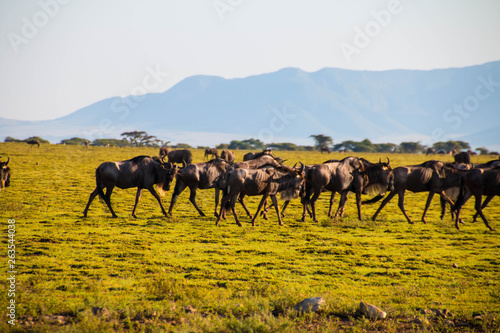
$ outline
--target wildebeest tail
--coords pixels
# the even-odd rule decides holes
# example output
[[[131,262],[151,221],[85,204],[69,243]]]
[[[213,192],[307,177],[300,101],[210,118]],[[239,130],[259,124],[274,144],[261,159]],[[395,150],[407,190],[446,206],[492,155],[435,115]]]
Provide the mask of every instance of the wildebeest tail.
[[[103,190],[103,184],[102,180],[100,176],[100,172],[98,167],[96,170],[96,185],[100,199],[105,200],[105,196]]]
[[[372,204],[379,201],[380,200],[385,196],[382,194],[380,194],[371,199],[363,201],[362,202],[363,205],[368,204]]]
[[[465,181],[464,183],[463,179],[460,179],[460,187],[459,194],[455,202],[455,204],[452,208],[453,211],[456,211],[465,204],[466,188]]]

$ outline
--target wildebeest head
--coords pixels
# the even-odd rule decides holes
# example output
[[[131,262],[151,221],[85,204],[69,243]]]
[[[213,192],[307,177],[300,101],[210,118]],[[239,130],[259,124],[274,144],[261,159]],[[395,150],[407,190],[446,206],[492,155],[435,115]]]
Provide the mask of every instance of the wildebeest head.
[[[280,194],[282,200],[290,200],[299,196],[304,198],[305,194],[305,183],[306,185],[305,167],[303,163],[299,162],[301,167],[294,166],[293,168],[289,168],[290,170],[287,175],[283,176],[279,181],[280,182],[278,190]]]
[[[178,170],[177,165],[174,164],[170,162],[163,162],[163,158],[161,163],[160,161],[160,168],[158,174],[158,184],[157,188],[162,196],[165,192],[170,190],[170,186]]]
[[[390,161],[388,157],[386,162],[382,162],[380,158],[378,163],[371,163],[365,159],[361,159],[361,163],[363,164],[364,168],[363,174],[364,180],[364,186],[363,193],[374,192],[378,194],[382,194],[386,192],[386,190],[392,191],[394,188],[394,176],[392,168],[390,165]]]

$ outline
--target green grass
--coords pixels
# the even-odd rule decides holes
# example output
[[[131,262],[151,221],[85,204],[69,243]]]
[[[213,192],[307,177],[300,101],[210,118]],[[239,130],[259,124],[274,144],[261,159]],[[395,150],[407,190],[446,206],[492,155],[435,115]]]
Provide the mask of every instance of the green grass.
[[[137,211],[137,220],[131,217],[136,189],[113,191],[112,203],[119,218],[114,219],[102,203],[95,199],[90,209],[88,218],[82,219],[82,212],[95,185],[94,170],[101,162],[126,159],[139,155],[156,155],[156,148],[109,148],[43,145],[38,149],[19,143],[0,143],[0,155],[11,157],[12,180],[10,187],[0,193],[0,217],[5,231],[8,219],[16,219],[16,253],[17,275],[16,310],[18,331],[53,332],[95,332],[118,331],[145,332],[276,332],[448,331],[500,332],[500,239],[497,231],[489,232],[482,222],[464,224],[461,231],[455,229],[449,215],[441,222],[439,200],[436,196],[428,213],[427,223],[408,224],[397,206],[397,197],[389,203],[374,223],[370,219],[379,204],[363,207],[364,221],[358,221],[353,196],[349,197],[344,218],[336,222],[327,217],[329,193],[322,194],[317,205],[319,223],[300,222],[302,208],[296,199],[288,209],[284,227],[279,227],[273,210],[269,213],[270,221],[258,218],[258,226],[252,227],[242,208],[236,206],[244,227],[237,227],[231,214],[216,228],[213,214],[213,190],[198,191],[197,202],[208,216],[200,218],[188,199],[188,190],[181,194],[172,217],[163,217],[156,201],[148,192],[144,194]],[[343,155],[306,152],[279,152],[290,166],[300,160],[306,164],[317,163]],[[298,315],[293,309],[295,304],[306,298],[322,296],[328,305],[321,314]],[[406,193],[406,210],[414,221],[420,221],[427,194]],[[380,321],[367,320],[355,310],[361,300],[377,305],[388,313],[388,318]],[[445,320],[428,314],[429,326],[412,323],[420,309],[448,309],[453,315]],[[392,167],[420,163],[428,159],[425,155],[395,155],[390,155]],[[497,196],[484,211],[494,228],[500,228],[500,201]],[[8,331],[6,306],[0,308],[0,332]],[[467,222],[471,221],[474,204],[470,200],[462,213]],[[260,198],[248,198],[250,211],[255,211]],[[7,284],[2,282],[0,291],[5,305],[7,300]],[[6,250],[7,237],[4,231],[2,259],[7,266]],[[203,151],[194,151],[194,162],[203,161]],[[373,162],[384,155],[359,154]],[[485,162],[489,157],[475,156],[473,162]],[[164,206],[169,207],[170,191],[163,199]],[[236,158],[241,161],[244,152],[238,150]],[[450,162],[451,156],[436,156]]]

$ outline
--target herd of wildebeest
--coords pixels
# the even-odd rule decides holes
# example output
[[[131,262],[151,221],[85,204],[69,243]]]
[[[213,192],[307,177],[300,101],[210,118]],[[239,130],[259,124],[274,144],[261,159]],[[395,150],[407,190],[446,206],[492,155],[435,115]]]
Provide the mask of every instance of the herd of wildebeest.
[[[287,166],[281,158],[275,156],[269,148],[258,153],[247,153],[241,162],[235,161],[235,153],[224,149],[219,157],[217,149],[206,148],[205,159],[211,156],[212,160],[193,164],[190,150],[174,150],[161,147],[158,157],[139,156],[123,161],[102,163],[95,171],[96,187],[91,194],[83,214],[86,218],[91,203],[97,195],[104,200],[113,217],[117,217],[111,205],[110,197],[114,188],[137,188],[132,216],[136,217],[136,209],[144,188],[148,190],[157,200],[164,215],[171,216],[179,195],[188,187],[190,191],[189,200],[201,216],[206,216],[196,202],[197,189],[215,189],[215,208],[216,226],[226,215],[226,211],[231,209],[237,224],[241,225],[235,210],[237,200],[252,220],[252,226],[261,211],[267,220],[267,211],[272,205],[276,211],[279,224],[283,225],[282,218],[291,199],[299,197],[303,207],[302,222],[309,216],[317,223],[316,202],[323,191],[331,191],[328,216],[336,219],[343,215],[348,193],[354,191],[359,219],[362,220],[361,204],[372,204],[384,198],[380,206],[372,217],[374,221],[389,201],[397,194],[399,198],[398,206],[410,224],[414,223],[405,211],[404,202],[405,191],[418,192],[429,192],[421,220],[425,223],[425,216],[434,195],[439,193],[442,207],[441,220],[445,216],[446,204],[450,204],[452,217],[458,230],[463,222],[460,216],[461,208],[472,195],[475,199],[475,209],[474,222],[479,215],[489,229],[493,230],[482,211],[495,196],[500,194],[500,158],[481,164],[472,164],[470,152],[461,152],[454,155],[454,164],[431,160],[418,165],[391,167],[390,160],[373,163],[365,159],[351,156],[340,160],[329,160],[319,164]],[[0,161],[1,173],[1,190],[10,185],[9,157],[4,163]],[[157,190],[162,194],[169,190],[175,177],[176,181],[168,212],[164,208]],[[253,217],[244,201],[246,196],[263,196]],[[332,210],[335,192],[340,194],[339,206],[334,216]],[[361,202],[361,194],[376,193],[375,198]],[[285,202],[280,211],[277,199],[278,193]],[[273,203],[267,207],[268,196]],[[223,195],[218,206],[221,190]]]

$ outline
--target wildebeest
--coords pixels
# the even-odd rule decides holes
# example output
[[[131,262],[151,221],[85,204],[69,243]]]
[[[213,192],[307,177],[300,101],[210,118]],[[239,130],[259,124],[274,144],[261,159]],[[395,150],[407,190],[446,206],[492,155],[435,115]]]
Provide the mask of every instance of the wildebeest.
[[[235,159],[235,153],[229,150],[222,150],[221,154],[221,158],[225,160],[230,163],[233,163]]]
[[[168,161],[168,162],[182,164],[191,164],[192,162],[192,155],[190,151],[185,149],[183,150],[173,150],[167,153]]]
[[[322,146],[320,149],[321,153],[327,152],[329,154],[331,152],[329,147],[327,146]]]
[[[37,145],[39,149],[40,145],[40,144],[39,140],[34,140],[34,139],[32,140],[27,140],[26,143],[32,147],[35,145]]]
[[[0,161],[0,190],[2,190],[8,186],[10,185],[10,169],[8,166],[8,164],[10,160],[9,156],[7,159],[7,161],[3,162]]]
[[[207,148],[205,149],[204,158],[206,159],[211,155],[213,159],[219,158],[218,151],[216,148]]]
[[[221,176],[229,170],[230,166],[225,160],[219,158],[207,162],[203,162],[194,164],[190,164],[179,170],[176,176],[176,181],[168,213],[172,215],[173,208],[179,196],[186,187],[189,187],[190,191],[190,195],[189,199],[200,215],[206,216],[198,206],[195,199],[197,189],[206,189],[215,188],[215,210],[214,215],[217,216],[217,207],[219,199],[220,186],[218,182],[222,181]]]
[[[234,169],[240,168],[247,169],[254,169],[259,168],[265,165],[270,165],[276,167],[278,167],[282,165],[282,164],[273,157],[269,155],[263,155],[257,158],[241,162],[237,162],[232,165],[233,170]]]
[[[159,158],[162,159],[169,153],[173,150],[172,149],[165,147],[161,147],[159,150]]]
[[[235,210],[236,199],[240,196],[250,196],[263,195],[258,208],[252,219],[252,225],[255,226],[255,221],[267,198],[270,197],[275,207],[278,218],[279,225],[283,225],[276,196],[279,192],[283,200],[289,200],[301,194],[303,195],[305,182],[304,166],[301,162],[301,168],[292,170],[286,169],[280,169],[286,171],[286,173],[274,168],[260,169],[235,169],[230,171],[226,176],[226,184],[228,192],[221,200],[221,209],[215,224],[219,225],[221,217],[225,215],[226,203],[231,207],[237,225],[241,226]]]
[[[436,154],[436,150],[433,148],[427,148],[426,153],[426,155]]]
[[[456,212],[456,220],[455,224],[457,229],[459,229],[460,215],[461,209],[465,203],[471,196],[475,196],[475,207],[477,214],[479,214],[488,228],[493,231],[493,229],[488,222],[482,210],[495,196],[500,195],[500,167],[497,167],[489,169],[473,169],[466,173],[462,178],[460,186],[460,193],[454,208]],[[487,196],[482,205],[481,203],[483,194]]]
[[[96,170],[96,188],[91,194],[83,214],[86,218],[89,207],[91,203],[98,194],[104,201],[115,219],[117,216],[111,206],[110,198],[114,187],[124,189],[137,187],[137,191],[132,216],[136,217],[135,213],[137,205],[141,197],[143,189],[149,190],[153,196],[157,199],[163,214],[167,215],[160,198],[154,187],[156,184],[157,189],[162,193],[169,190],[172,181],[177,171],[177,167],[171,163],[166,163],[157,161],[147,156],[138,156],[129,160],[114,162],[103,162]],[[103,191],[105,186],[107,190],[105,195]]]
[[[89,148],[90,142],[87,140],[85,140],[84,143],[85,147],[88,148]]]
[[[256,153],[250,152],[244,155],[243,160],[243,161],[247,161],[259,158],[263,156],[264,155],[268,155],[273,156],[271,149],[264,149],[262,152],[258,153]]]
[[[409,223],[413,223],[407,214],[404,207],[404,195],[406,190],[413,192],[429,192],[424,211],[421,220],[426,224],[425,216],[435,193],[437,193],[452,206],[454,205],[453,201],[446,195],[445,190],[449,188],[458,186],[460,179],[466,171],[459,170],[450,164],[445,164],[439,161],[428,161],[418,165],[406,166],[398,167],[393,170],[394,178],[394,188],[383,201],[378,209],[371,219],[374,220],[389,201],[398,193],[399,199],[398,205]],[[380,197],[375,200],[370,200],[365,203],[372,203],[378,201]]]
[[[471,163],[471,156],[470,152],[461,152],[454,155],[453,154],[455,162],[456,163],[472,164]]]
[[[315,204],[319,196],[323,191],[327,190],[340,193],[344,197],[352,186],[352,183],[355,179],[353,172],[357,169],[363,170],[363,165],[358,157],[347,157],[338,162],[334,162],[312,165],[308,172],[307,177],[308,188],[307,189],[306,198],[309,198],[310,194],[313,193],[311,199],[307,200],[311,206],[313,221],[318,222],[316,215],[316,211]],[[306,215],[304,210],[302,221],[305,221]],[[359,217],[361,216],[359,203],[358,208]],[[356,177],[357,182],[361,180]],[[340,203],[343,203],[342,198]],[[359,186],[362,187],[361,183]]]

